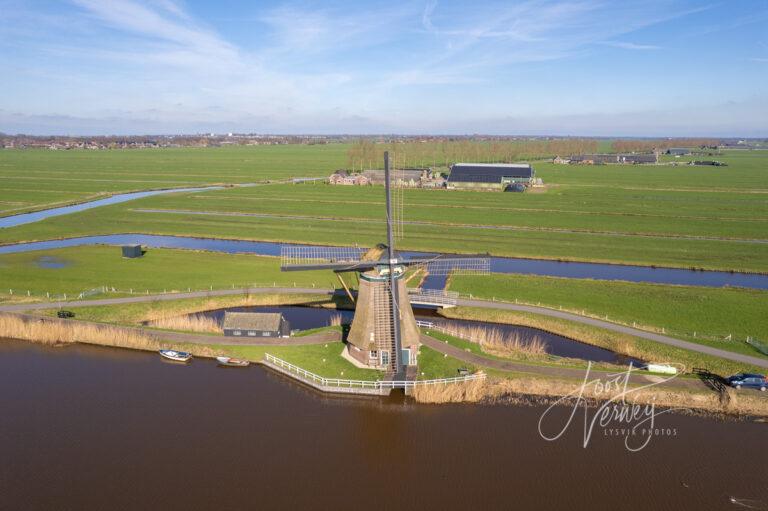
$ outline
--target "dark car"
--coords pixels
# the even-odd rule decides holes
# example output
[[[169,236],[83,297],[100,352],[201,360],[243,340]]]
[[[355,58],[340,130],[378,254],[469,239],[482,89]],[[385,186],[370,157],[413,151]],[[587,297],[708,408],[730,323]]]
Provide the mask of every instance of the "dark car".
[[[523,184],[519,183],[513,183],[515,184],[510,184],[505,187],[504,191],[507,192],[525,192],[527,187]]]
[[[56,315],[60,318],[72,318],[76,315],[72,312],[67,310],[59,310]]]
[[[744,387],[758,389],[765,392],[768,387],[768,381],[764,375],[744,373],[740,373],[728,378],[727,381],[729,385],[737,389]]]

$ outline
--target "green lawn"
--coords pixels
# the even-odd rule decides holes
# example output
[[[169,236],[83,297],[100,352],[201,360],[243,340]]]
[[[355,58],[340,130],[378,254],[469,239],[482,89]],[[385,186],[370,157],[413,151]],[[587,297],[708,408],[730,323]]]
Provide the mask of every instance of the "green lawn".
[[[312,345],[278,346],[242,346],[198,345],[206,346],[212,350],[236,357],[243,358],[253,361],[261,361],[266,353],[270,354],[318,375],[328,378],[334,378],[375,381],[383,378],[384,372],[372,369],[362,369],[355,366],[340,356],[344,346],[343,342],[337,341],[326,344]],[[179,345],[183,347],[195,348],[193,346]]]
[[[332,272],[280,272],[278,258],[170,249],[151,249],[140,259],[122,259],[119,247],[91,246],[0,255],[0,297],[8,298],[12,288],[15,296],[26,296],[28,290],[36,298],[66,293],[71,298],[84,291],[105,286],[122,293],[151,293],[178,291],[216,289],[261,285],[313,287],[328,289],[337,284]],[[58,268],[41,267],[50,258],[66,266]]]
[[[738,288],[715,288],[561,278],[520,275],[494,275],[490,277],[458,276],[451,279],[450,289],[481,298],[490,298],[536,304],[578,312],[623,323],[657,331],[694,341],[711,340],[713,346],[722,347],[739,345],[722,341],[731,334],[733,340],[744,341],[747,337],[768,340],[768,291]],[[751,353],[751,348],[745,347],[744,352]]]

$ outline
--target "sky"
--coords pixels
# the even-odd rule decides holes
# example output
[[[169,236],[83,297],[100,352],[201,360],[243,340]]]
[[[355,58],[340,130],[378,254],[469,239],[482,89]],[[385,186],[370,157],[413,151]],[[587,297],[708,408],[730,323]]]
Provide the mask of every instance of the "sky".
[[[768,0],[687,1],[683,0],[454,1],[426,0],[408,2],[344,1],[261,2],[254,0],[0,0],[0,133],[82,135],[117,134],[231,133],[580,135],[587,136],[768,136]]]

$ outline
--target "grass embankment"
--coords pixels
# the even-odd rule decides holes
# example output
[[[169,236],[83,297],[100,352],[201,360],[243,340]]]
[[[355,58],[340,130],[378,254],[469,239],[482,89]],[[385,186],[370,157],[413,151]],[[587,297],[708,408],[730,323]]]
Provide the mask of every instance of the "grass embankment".
[[[295,144],[243,147],[199,148],[166,148],[154,150],[64,151],[34,150],[0,150],[0,216],[13,214],[76,202],[81,202],[109,194],[140,190],[203,185],[215,183],[247,183],[294,177],[327,176],[334,170],[344,165],[348,144],[311,145]]]
[[[731,166],[720,168],[653,166],[605,166],[599,167],[537,164],[537,173],[552,185],[547,193],[511,194],[461,191],[407,190],[405,219],[433,225],[408,225],[401,249],[474,253],[540,258],[768,272],[768,245],[738,240],[766,240],[768,209],[765,169],[768,150],[750,155],[730,154],[723,157]],[[328,185],[279,185],[152,197],[0,231],[0,242],[119,232],[137,232],[325,244],[352,244],[371,245],[383,239],[384,200],[381,187],[336,187]],[[204,214],[178,214],[169,210],[186,210]],[[141,209],[160,209],[168,212],[140,212]],[[242,213],[277,217],[233,216]],[[317,218],[298,220],[293,215]]]
[[[52,297],[67,294],[68,299],[75,299],[81,292],[106,287],[126,295],[132,290],[133,294],[157,293],[177,291],[200,291],[222,289],[251,286],[316,287],[326,289],[335,287],[336,282],[332,272],[318,271],[285,273],[280,271],[278,258],[272,257],[172,249],[149,249],[143,257],[134,259],[121,258],[120,247],[96,246],[83,246],[70,248],[0,255],[0,299],[11,299],[10,290],[26,299],[28,290],[33,298],[45,299],[48,292]],[[94,294],[86,298],[103,298],[104,294]]]
[[[757,356],[763,356],[746,342],[747,337],[768,340],[768,291],[738,288],[715,288],[561,278],[518,275],[494,275],[493,278],[466,276],[457,276],[451,279],[450,289],[479,298],[525,303],[569,311],[615,322],[726,350]]]
[[[478,402],[517,404],[552,402],[562,396],[572,395],[580,391],[582,383],[526,376],[510,375],[506,378],[490,377],[459,385],[436,385],[417,388],[413,395],[417,401],[425,403]],[[756,392],[751,393],[726,389],[724,393],[720,394],[707,390],[700,391],[670,390],[657,387],[652,387],[640,390],[630,390],[625,399],[627,403],[652,404],[659,408],[670,408],[722,414],[760,416],[768,416],[768,399]],[[583,396],[586,401],[596,404],[611,399],[617,399],[618,393],[590,385],[585,388]],[[572,406],[576,403],[572,398],[561,403],[565,406]]]
[[[136,324],[146,321],[152,321],[205,311],[231,307],[248,306],[295,305],[336,306],[327,296],[320,295],[290,294],[248,294],[244,294],[164,301],[157,300],[146,302],[102,306],[82,307],[75,309],[76,319],[123,324]],[[55,316],[57,308],[39,312]]]
[[[444,315],[451,318],[503,323],[537,328],[600,347],[635,358],[652,362],[676,362],[684,364],[686,368],[704,368],[714,373],[725,376],[744,371],[762,373],[765,369],[700,353],[677,348],[652,341],[591,326],[564,320],[534,314],[493,309],[459,307],[442,311]],[[573,359],[562,359],[566,364],[573,365]]]

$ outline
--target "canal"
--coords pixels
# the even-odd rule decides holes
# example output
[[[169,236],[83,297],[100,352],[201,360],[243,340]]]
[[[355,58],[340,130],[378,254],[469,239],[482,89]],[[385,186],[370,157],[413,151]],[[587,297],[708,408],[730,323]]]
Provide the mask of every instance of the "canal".
[[[490,257],[490,270],[494,273],[522,274],[603,280],[617,280],[682,285],[719,287],[730,286],[763,289],[768,289],[768,275],[718,271],[697,271],[682,269],[596,263],[563,262],[559,261],[505,257]],[[101,244],[106,245],[141,244],[149,247],[203,250],[216,252],[279,256],[282,244],[271,242],[140,234],[114,234],[69,238],[65,239],[0,245],[0,254],[14,253]],[[445,277],[429,276],[423,287],[441,290],[445,285]],[[419,257],[436,255],[431,253],[402,251],[405,257]]]
[[[765,454],[768,425],[667,414],[657,417],[655,426],[664,431],[639,452],[628,452],[622,438],[596,432],[585,449],[579,427],[570,428],[562,438],[549,442],[540,437],[537,425],[544,406],[476,405],[419,405],[403,398],[357,399],[323,397],[260,367],[224,369],[207,360],[196,360],[187,366],[165,364],[153,353],[84,346],[53,348],[6,340],[0,342],[0,499],[2,509],[48,510],[53,509],[414,509],[618,509],[626,510],[699,509],[766,509],[768,501]],[[556,419],[566,418],[569,408],[555,408]]]

